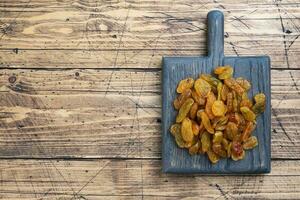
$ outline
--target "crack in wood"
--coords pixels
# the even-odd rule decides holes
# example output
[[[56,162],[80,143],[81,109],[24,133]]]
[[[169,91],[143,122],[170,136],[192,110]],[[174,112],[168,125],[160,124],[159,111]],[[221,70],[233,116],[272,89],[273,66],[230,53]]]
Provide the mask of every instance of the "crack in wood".
[[[286,30],[284,24],[283,25],[283,20],[281,14],[281,9],[279,7],[278,0],[274,1],[277,3],[275,5],[277,6],[279,15],[280,22],[283,34],[282,38],[283,37],[284,53],[286,61],[287,67],[288,68],[290,68],[289,59],[287,46],[286,41],[286,36],[285,34]]]

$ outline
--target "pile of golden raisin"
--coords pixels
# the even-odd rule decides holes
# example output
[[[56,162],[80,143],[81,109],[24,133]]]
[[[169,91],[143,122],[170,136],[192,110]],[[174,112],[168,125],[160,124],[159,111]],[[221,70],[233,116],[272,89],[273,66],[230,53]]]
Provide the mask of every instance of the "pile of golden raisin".
[[[257,137],[251,135],[256,126],[256,117],[265,110],[266,97],[262,92],[254,96],[255,103],[253,104],[252,100],[248,98],[247,94],[251,87],[250,82],[242,77],[237,78],[233,78],[233,68],[230,66],[220,66],[213,71],[218,77],[218,79],[208,74],[200,74],[199,79],[188,78],[180,81],[177,88],[178,97],[174,101],[174,106],[178,113],[176,119],[176,123],[171,126],[170,131],[175,138],[177,145],[181,148],[187,148],[191,155],[207,153],[209,160],[213,163],[217,163],[220,158],[231,158],[236,161],[244,158],[245,154],[245,150],[251,149],[258,145]]]

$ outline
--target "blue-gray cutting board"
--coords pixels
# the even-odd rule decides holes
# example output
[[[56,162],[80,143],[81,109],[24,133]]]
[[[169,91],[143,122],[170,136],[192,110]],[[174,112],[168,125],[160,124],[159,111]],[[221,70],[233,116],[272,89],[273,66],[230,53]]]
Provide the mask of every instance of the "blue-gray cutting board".
[[[222,12],[218,11],[212,11],[208,13],[208,56],[190,57],[163,57],[163,68],[162,83],[163,95],[162,99],[163,103],[162,112],[162,134],[163,139],[162,146],[162,155],[163,171],[167,173],[219,173],[223,174],[252,173],[266,173],[270,172],[270,166],[271,158],[270,145],[271,141],[270,134],[271,119],[270,102],[270,60],[268,56],[238,57],[228,57],[224,56],[224,17]],[[242,76],[248,79],[252,83],[252,87],[249,93],[249,97],[253,97],[256,93],[263,92],[267,99],[265,112],[257,118],[257,126],[253,134],[258,137],[259,144],[255,149],[246,151],[246,155],[244,160],[236,161],[229,159],[222,159],[216,164],[211,164],[206,155],[200,155],[190,156],[186,149],[181,149],[177,147],[174,138],[169,131],[170,126],[175,122],[177,112],[173,107],[173,100],[177,97],[176,89],[178,82],[183,79],[189,77],[197,78],[201,72],[211,74],[214,68],[223,65],[230,65],[234,67],[234,77]]]

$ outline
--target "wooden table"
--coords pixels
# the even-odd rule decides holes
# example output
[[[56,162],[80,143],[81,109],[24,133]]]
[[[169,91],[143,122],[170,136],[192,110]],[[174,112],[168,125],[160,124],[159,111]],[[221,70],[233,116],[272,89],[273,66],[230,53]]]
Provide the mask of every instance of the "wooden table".
[[[299,87],[300,73],[299,69],[300,49],[300,2],[296,0],[229,0],[225,1],[183,0],[174,1],[166,0],[151,0],[103,1],[89,0],[0,0],[0,179],[0,198],[7,199],[187,199],[300,199],[300,100]],[[225,15],[225,55],[250,55],[269,54],[272,60],[272,170],[270,174],[256,176],[252,175],[232,176],[210,175],[169,175],[161,173],[161,59],[163,55],[200,55],[206,53],[206,15],[208,11],[215,8],[222,10]]]

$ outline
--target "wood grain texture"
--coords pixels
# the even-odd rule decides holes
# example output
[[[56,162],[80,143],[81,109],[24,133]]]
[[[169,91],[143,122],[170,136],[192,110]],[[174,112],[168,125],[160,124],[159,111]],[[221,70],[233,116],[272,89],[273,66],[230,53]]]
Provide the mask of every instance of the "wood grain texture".
[[[110,70],[19,70],[0,70],[0,107],[1,111],[0,124],[0,149],[1,157],[34,157],[38,158],[55,157],[92,157],[103,158],[107,157],[138,158],[161,158],[161,134],[160,130],[161,112],[161,106],[160,71],[147,71],[125,70],[114,71]],[[299,86],[300,70],[272,70],[272,158],[299,158],[300,140],[298,132],[300,119],[299,110]],[[8,82],[13,79],[15,77],[15,83]]]
[[[92,1],[47,1],[35,0],[18,2],[2,0],[0,6],[1,13],[0,18],[1,22],[0,31],[1,40],[0,45],[0,67],[26,67],[45,68],[50,67],[75,68],[137,67],[144,68],[148,66],[152,68],[160,68],[161,55],[202,55],[206,53],[206,15],[208,10],[217,8],[225,12],[225,55],[241,55],[268,54],[272,60],[273,67],[284,68],[298,68],[296,57],[299,53],[299,19],[300,13],[298,8],[299,4],[298,0],[286,1],[248,1],[208,2],[202,1],[197,3],[193,0],[181,0],[175,3],[165,0],[156,2],[150,1],[107,2],[103,1],[96,3]]]
[[[2,159],[0,165],[1,184],[0,193],[0,197],[4,199],[46,199],[246,199],[297,199],[300,191],[298,185],[300,178],[299,161],[276,161],[272,162],[272,173],[266,176],[253,176],[249,175],[235,176],[203,176],[195,175],[191,176],[183,175],[168,175],[161,172],[161,160],[128,160],[122,161],[109,159],[89,161],[37,160],[8,160]]]
[[[298,70],[272,70],[272,173],[267,176],[198,176],[166,175],[161,173],[161,163],[157,159],[161,158],[160,140],[161,102],[160,79],[161,57],[166,55],[187,56],[206,55],[206,15],[209,10],[215,8],[222,10],[225,14],[225,55],[238,55],[269,54],[272,60],[272,68],[285,69],[298,69],[299,45],[299,2],[295,0],[242,0],[210,1],[180,0],[176,1],[160,0],[127,1],[63,0],[0,0],[0,181],[0,199],[161,199],[299,199],[299,130],[300,123],[299,81],[300,75]],[[73,157],[81,160],[56,160],[52,158]],[[23,157],[28,159],[13,159],[17,157]],[[82,159],[87,157],[96,159]]]

